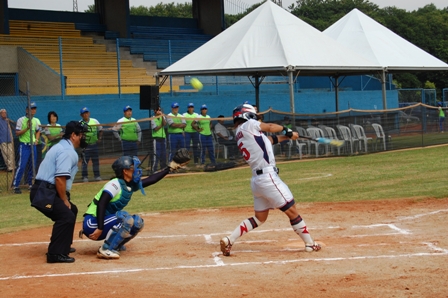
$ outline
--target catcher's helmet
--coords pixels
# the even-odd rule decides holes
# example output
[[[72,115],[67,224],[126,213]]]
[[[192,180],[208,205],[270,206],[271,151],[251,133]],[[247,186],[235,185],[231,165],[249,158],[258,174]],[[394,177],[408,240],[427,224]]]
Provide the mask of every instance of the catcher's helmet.
[[[123,169],[130,169],[134,164],[133,158],[130,156],[122,156],[116,160],[112,165],[112,169],[113,169],[117,178],[123,178]]]
[[[255,109],[252,105],[248,104],[243,104],[234,108],[233,113],[233,118],[234,124],[237,119],[242,119],[247,120],[252,119],[257,120],[258,118]]]

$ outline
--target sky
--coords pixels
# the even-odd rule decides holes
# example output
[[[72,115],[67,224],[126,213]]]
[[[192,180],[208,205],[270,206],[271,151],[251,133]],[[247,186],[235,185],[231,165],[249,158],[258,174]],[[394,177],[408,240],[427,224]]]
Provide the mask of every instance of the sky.
[[[31,0],[8,0],[8,4],[10,8],[24,8],[31,9],[50,10],[73,11],[73,0],[45,0],[41,1]],[[435,4],[437,8],[441,9],[447,7],[448,7],[448,0],[368,0],[372,3],[376,4],[381,8],[388,6],[393,6],[410,11],[415,10],[431,3]],[[129,0],[131,6],[138,6],[142,5],[147,7],[155,5],[159,3],[173,3],[171,2],[180,3],[191,2],[191,0]],[[94,0],[77,0],[78,6],[78,11],[82,12],[86,10],[88,6],[94,4]],[[261,0],[230,0],[236,3],[243,2],[249,6],[261,2]],[[282,0],[283,7],[286,8],[297,1],[295,0]]]

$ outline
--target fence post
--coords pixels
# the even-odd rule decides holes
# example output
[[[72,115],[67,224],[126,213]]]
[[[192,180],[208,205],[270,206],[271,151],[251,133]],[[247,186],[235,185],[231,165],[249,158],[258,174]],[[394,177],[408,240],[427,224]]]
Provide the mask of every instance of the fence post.
[[[61,88],[61,95],[63,101],[65,98],[65,78],[63,74],[63,62],[62,57],[63,59],[62,50],[62,39],[60,36],[58,38],[59,48],[60,70],[60,74]],[[27,88],[28,90],[28,85]]]

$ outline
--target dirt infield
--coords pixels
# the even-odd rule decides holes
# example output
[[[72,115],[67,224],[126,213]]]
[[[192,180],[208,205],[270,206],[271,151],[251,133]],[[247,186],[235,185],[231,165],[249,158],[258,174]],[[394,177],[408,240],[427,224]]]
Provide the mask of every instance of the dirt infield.
[[[78,251],[72,255],[76,258],[75,264],[47,264],[44,256],[51,231],[50,227],[2,235],[0,242],[0,285],[3,297],[216,297],[441,297],[448,297],[448,246],[447,229],[448,199],[434,199],[418,200],[405,199],[401,200],[347,203],[298,204],[299,210],[313,236],[325,246],[320,252],[309,253],[303,252],[303,243],[290,227],[286,217],[279,211],[273,211],[267,222],[256,230],[242,237],[234,246],[230,257],[224,257],[219,252],[219,239],[231,231],[245,218],[253,214],[251,208],[200,210],[196,211],[144,214],[146,229],[128,244],[128,251],[122,252],[120,260],[99,260],[95,255],[99,242],[75,238],[74,246]]]

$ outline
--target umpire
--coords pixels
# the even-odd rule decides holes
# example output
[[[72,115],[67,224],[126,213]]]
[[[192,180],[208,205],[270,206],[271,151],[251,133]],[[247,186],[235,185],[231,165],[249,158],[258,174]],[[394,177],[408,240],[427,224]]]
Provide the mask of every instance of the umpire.
[[[48,247],[47,258],[47,263],[72,263],[76,260],[68,255],[76,250],[71,247],[76,218],[78,211],[77,206],[70,202],[70,191],[73,181],[78,169],[78,155],[74,148],[85,148],[87,144],[84,137],[88,127],[77,121],[70,121],[66,126],[64,134],[61,141],[50,149],[46,155],[37,173],[35,182],[31,188],[30,197],[31,205],[53,221],[54,223],[50,243]]]

